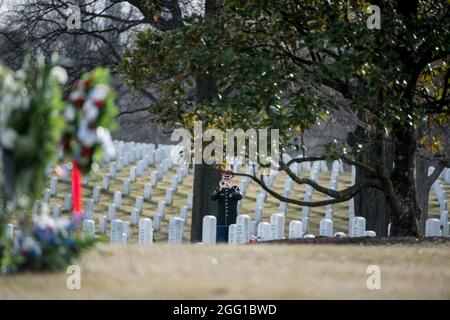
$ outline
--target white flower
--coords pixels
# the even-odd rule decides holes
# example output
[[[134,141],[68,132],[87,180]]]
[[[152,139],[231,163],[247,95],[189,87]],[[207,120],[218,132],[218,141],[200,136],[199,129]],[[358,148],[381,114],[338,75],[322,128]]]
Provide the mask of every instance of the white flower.
[[[59,66],[54,66],[56,67],[53,67],[50,73],[50,77],[55,80],[60,84],[62,85],[66,84],[68,80],[68,76],[66,70],[63,68]]]
[[[6,129],[1,133],[1,144],[5,149],[9,149],[10,150],[14,149],[15,142],[17,138],[18,135],[16,131],[10,128]]]
[[[115,147],[114,147],[110,133],[108,130],[102,127],[98,127],[97,130],[97,135],[99,140],[102,144],[103,151],[106,157],[110,159],[114,158],[116,153]]]
[[[94,100],[95,101],[104,100],[106,97],[109,91],[109,90],[108,86],[100,84],[95,87],[94,90],[91,91],[90,96],[89,98]]]
[[[69,105],[65,108],[64,112],[64,116],[67,121],[71,122],[75,120],[76,116],[76,111],[74,107],[70,105]]]
[[[98,108],[95,106],[91,100],[88,100],[83,106],[84,116],[87,121],[91,122],[97,119],[99,112]]]
[[[69,96],[69,100],[72,101],[76,101],[82,98],[84,98],[84,94],[83,91],[79,90],[74,90],[76,91],[72,91]]]
[[[82,127],[79,131],[77,136],[78,140],[82,143],[83,146],[90,148],[97,142],[97,136],[95,131],[85,128],[87,127]]]

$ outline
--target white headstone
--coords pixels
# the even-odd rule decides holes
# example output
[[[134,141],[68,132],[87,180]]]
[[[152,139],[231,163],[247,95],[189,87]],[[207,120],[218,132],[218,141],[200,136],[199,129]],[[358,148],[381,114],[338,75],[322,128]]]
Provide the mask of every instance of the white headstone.
[[[144,198],[141,196],[137,196],[135,199],[135,208],[137,208],[141,213],[143,209]]]
[[[110,239],[111,243],[122,243],[122,240],[124,228],[123,225],[124,225],[122,220],[118,219],[114,219],[113,221],[112,219],[111,226]]]
[[[145,245],[152,244],[153,242],[153,231],[152,220],[148,218],[141,218],[139,221],[139,244]]]
[[[427,219],[426,221],[425,236],[428,237],[437,237],[441,236],[440,229],[440,220],[436,219]]]
[[[107,217],[104,215],[103,215],[99,217],[99,232],[103,234],[107,233],[106,232]]]
[[[256,207],[263,207],[264,205],[265,197],[265,193],[262,193],[260,192],[257,197],[256,202]]]
[[[158,177],[158,172],[156,171],[152,171],[151,174],[151,183],[154,187],[155,186],[157,185]]]
[[[100,199],[101,188],[96,186],[93,189],[93,199],[95,203],[97,203],[101,200]]]
[[[309,218],[310,211],[310,207],[305,206],[303,207],[302,208],[302,219],[307,218]],[[306,200],[309,201],[311,200]]]
[[[188,213],[188,206],[183,206],[181,207],[180,208],[180,217],[185,221],[187,221]]]
[[[117,163],[117,171],[119,171],[123,170],[123,163],[122,159],[118,159],[116,163]]]
[[[442,228],[442,236],[448,237],[449,235],[448,218],[448,211],[444,210],[446,211],[440,211],[440,221]]]
[[[307,234],[309,231],[309,219],[308,217],[304,217],[303,216],[302,221],[303,234]]]
[[[217,220],[215,216],[209,215],[207,215],[203,217],[202,238],[202,244],[205,245],[212,245],[216,244],[216,234]]]
[[[109,167],[109,174],[112,178],[116,177],[117,171],[117,166],[115,162],[110,162]]]
[[[147,183],[146,185],[145,183],[144,192],[144,198],[145,200],[149,200],[151,199],[152,191],[152,185],[151,183]]]
[[[166,201],[162,200],[160,201],[159,201],[158,205],[157,214],[161,216],[161,218],[164,218],[165,214],[165,211]]]
[[[272,214],[270,218],[270,222],[272,230],[272,238],[273,240],[277,240],[284,239],[285,220],[285,216],[284,215],[280,213],[275,213],[277,214]]]
[[[87,219],[85,220],[84,220],[82,225],[83,229],[83,236],[85,237],[89,237],[93,238],[95,235],[95,223],[93,220]]]
[[[352,220],[355,216],[354,203],[354,198],[353,198],[348,201],[348,233],[350,234],[351,232]]]
[[[92,199],[88,199],[87,202],[85,214],[85,217],[88,219],[92,219],[94,211],[94,200]]]
[[[123,221],[123,230],[122,243],[127,243],[128,240],[130,235],[130,223],[129,221],[125,221],[124,223]]]
[[[306,239],[314,239],[315,237],[315,236],[311,234],[307,234],[303,237]]]
[[[110,178],[109,175],[104,175],[102,179],[102,188],[105,190],[109,190],[109,182]]]
[[[263,208],[261,207],[256,207],[255,210],[255,221],[256,219],[257,223],[260,223],[262,221],[263,215]]]
[[[130,180],[133,182],[137,181],[136,180],[137,173],[136,172],[136,167],[134,166],[133,165],[130,169]]]
[[[334,211],[332,206],[330,207],[329,207],[326,209],[325,216],[326,219],[333,220],[333,215]]]
[[[291,220],[289,224],[289,239],[295,239],[302,238],[303,234],[303,231],[302,222],[298,220]]]
[[[192,194],[188,194],[187,203],[189,210],[192,210],[193,204],[193,196]]]
[[[169,229],[168,242],[169,244],[178,245],[182,243],[183,231],[183,227],[184,221],[182,218],[178,217],[172,217],[169,221]]]
[[[171,179],[171,186],[170,188],[176,192],[178,188],[179,179],[177,175],[173,175]]]
[[[139,218],[139,216],[140,210],[136,208],[133,208],[131,215],[130,221],[131,225],[137,225]]]
[[[58,218],[61,216],[61,205],[55,205],[53,209],[53,218],[57,219]]]
[[[333,221],[330,219],[322,219],[320,222],[319,234],[320,236],[329,237],[333,237]]]
[[[52,177],[50,183],[50,192],[51,196],[56,196],[57,194],[58,179],[54,177]]]
[[[117,211],[117,208],[115,204],[109,204],[108,209],[108,221],[111,221],[115,219]]]
[[[122,192],[120,191],[115,191],[114,194],[114,203],[118,209],[119,208],[120,208],[122,204]]]
[[[228,243],[231,244],[237,244],[237,226],[236,224],[232,224],[229,226],[228,235]]]
[[[70,194],[66,194],[64,197],[64,210],[67,211],[71,211],[72,209],[72,195]]]
[[[252,236],[256,237],[257,235],[257,228],[258,224],[256,220],[253,220],[251,223],[251,238]]]
[[[374,231],[369,230],[365,232],[365,236],[368,237],[376,237],[376,232]]]
[[[287,210],[287,203],[285,202],[280,202],[279,207],[279,209],[280,213],[281,213],[285,214]]]
[[[270,224],[267,222],[262,222],[258,224],[258,233],[257,235],[261,242],[262,241],[267,241],[271,240],[271,224]]]
[[[237,216],[236,223],[238,227],[238,231],[237,242],[240,243],[248,243],[250,239],[251,231],[251,220],[250,216],[241,214]]]
[[[174,190],[172,189],[168,189],[166,190],[165,201],[168,206],[169,204],[169,206],[173,204],[173,194]]]
[[[334,235],[334,237],[341,238],[346,236],[344,232],[335,232]]]
[[[50,201],[51,196],[50,191],[50,189],[46,189],[44,192],[43,202],[48,204]]]
[[[366,219],[363,217],[354,217],[352,220],[352,226],[351,230],[350,237],[363,237],[365,236],[366,226]]]
[[[161,223],[162,217],[158,214],[154,216],[153,221],[153,228],[155,231],[159,231],[161,228]]]
[[[140,176],[144,173],[145,169],[145,164],[143,160],[139,160],[137,166],[136,171],[136,175],[139,176]]]
[[[126,195],[130,195],[131,183],[130,179],[124,179],[123,184],[123,194]]]

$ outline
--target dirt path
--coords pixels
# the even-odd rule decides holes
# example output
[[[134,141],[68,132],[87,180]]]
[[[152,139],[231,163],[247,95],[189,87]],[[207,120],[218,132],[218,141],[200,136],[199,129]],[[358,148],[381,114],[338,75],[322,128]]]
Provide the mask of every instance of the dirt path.
[[[239,246],[222,245],[213,247],[190,245],[175,247],[160,245],[145,247],[135,245],[123,246],[103,245],[103,251],[95,250],[86,255],[80,264],[82,268],[81,290],[67,290],[66,285],[67,274],[25,275],[0,278],[0,299],[25,298],[43,299],[47,298],[130,299],[321,299],[397,298],[450,299],[450,244],[438,244],[381,246],[337,245],[282,245],[278,244]],[[379,265],[381,272],[381,290],[368,290],[366,284],[369,275],[366,271],[369,265]]]

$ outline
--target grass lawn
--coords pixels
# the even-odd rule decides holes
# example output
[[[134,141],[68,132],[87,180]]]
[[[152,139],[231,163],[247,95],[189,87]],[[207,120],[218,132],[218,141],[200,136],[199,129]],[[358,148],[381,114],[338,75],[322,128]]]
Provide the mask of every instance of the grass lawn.
[[[404,299],[450,299],[450,244],[446,244],[394,245],[389,246],[329,245],[308,245],[264,244],[240,246],[219,245],[211,247],[196,245],[169,246],[162,244],[145,247],[134,245],[104,245],[85,255],[79,263],[82,269],[80,290],[67,290],[66,285],[67,273],[31,275],[27,274],[0,278],[0,299],[30,298],[43,299],[193,299],[397,299]],[[379,265],[381,272],[381,290],[367,290],[366,282],[369,276],[366,269],[370,265]]]

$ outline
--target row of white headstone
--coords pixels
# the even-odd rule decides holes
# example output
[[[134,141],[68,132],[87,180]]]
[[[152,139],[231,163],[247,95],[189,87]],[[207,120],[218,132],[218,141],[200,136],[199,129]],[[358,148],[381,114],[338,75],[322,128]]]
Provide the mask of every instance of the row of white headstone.
[[[151,173],[151,179],[153,183],[146,183],[144,189],[144,197],[140,196],[136,197],[134,210],[132,210],[130,222],[124,222],[125,226],[136,225],[139,218],[139,214],[142,213],[144,200],[150,200],[153,187],[158,181],[162,179],[163,175],[173,167],[169,157],[172,146],[160,145],[157,150],[153,144],[144,144],[126,143],[119,141],[114,141],[117,152],[115,158],[103,161],[102,166],[109,162],[109,174],[103,177],[102,183],[102,187],[93,187],[93,198],[87,200],[87,205],[85,211],[86,230],[92,230],[94,204],[100,202],[100,195],[102,190],[109,190],[110,179],[115,177],[124,167],[136,162],[136,166],[131,166],[130,171],[129,178],[124,179],[123,190],[114,192],[114,202],[108,205],[108,215],[99,218],[99,230],[102,234],[106,232],[106,221],[112,222],[116,220],[115,224],[120,225],[116,218],[117,210],[122,204],[122,195],[129,195],[132,183],[147,170],[150,165],[157,165],[156,170]],[[185,164],[177,169],[177,174],[172,176],[171,187],[166,193],[166,200],[158,202],[158,210],[156,215],[152,224],[152,231],[154,225],[156,230],[159,230],[161,221],[164,217],[165,209],[166,204],[171,205],[173,200],[173,194],[178,188],[179,183],[182,183],[184,177],[189,174],[189,167]],[[58,178],[53,177],[50,181],[50,189],[46,190],[44,197],[44,202],[49,203],[51,197],[57,195]],[[192,209],[192,193],[188,197],[187,205],[180,208],[180,219],[186,221],[189,209]],[[72,211],[72,198],[70,194],[64,195],[64,211]],[[53,216],[58,218],[61,214],[61,205],[56,205],[53,210]],[[66,172],[65,176],[69,176],[71,168],[70,163],[63,166]],[[38,213],[39,201],[33,210],[34,215]],[[118,242],[112,238],[112,242]]]
[[[428,219],[426,223],[426,235],[428,229],[428,233],[432,236],[437,236],[435,224],[437,224],[435,220],[439,220],[439,226],[440,232],[442,236],[449,236],[449,232],[448,209],[448,201],[447,203],[445,192],[442,187],[441,183],[439,179],[437,179],[432,186],[433,191],[439,203],[439,210],[440,216],[439,214],[440,219]],[[431,174],[433,170],[429,170],[429,174]],[[448,175],[447,173],[444,174]]]
[[[154,145],[127,143],[114,141],[117,151],[115,159],[111,159],[103,164],[109,163],[109,174],[103,178],[103,188],[93,187],[93,199],[88,199],[86,209],[86,219],[92,219],[94,204],[99,202],[101,189],[109,190],[109,180],[122,170],[124,166],[136,163],[136,165],[131,167],[129,177],[124,180],[123,191],[114,191],[114,202],[108,206],[108,212],[107,221],[113,221],[116,217],[117,209],[121,207],[122,195],[129,195],[132,183],[152,165],[156,164],[156,170],[151,173],[151,182],[145,184],[143,197],[136,197],[136,203],[131,215],[131,225],[136,225],[142,210],[143,201],[151,198],[153,187],[173,165],[169,159],[172,146],[159,146],[157,150]],[[178,185],[189,172],[189,168],[185,165],[177,168],[177,174],[172,176],[170,188],[166,190],[165,200],[158,203],[158,210],[153,222],[155,230],[159,230],[161,220],[164,216],[165,205],[171,205],[173,201],[173,194],[177,191]],[[317,181],[319,173],[329,171],[325,161],[295,163],[289,167],[296,176],[302,170],[310,170],[310,180]],[[441,235],[448,235],[448,218],[445,195],[437,179],[432,187],[439,201],[441,209],[441,216],[440,223],[442,230]],[[257,196],[255,212],[255,220],[251,222],[252,229],[257,231],[262,220],[264,203],[267,196],[263,189]],[[330,236],[333,224],[333,206],[329,204],[326,208],[325,219],[321,219],[319,234]],[[332,165],[329,188],[336,190],[339,173],[343,171],[342,161],[334,161]],[[300,222],[302,227],[302,234],[308,234],[310,207],[303,207],[301,221],[292,221],[298,226],[296,222]],[[353,220],[360,221],[360,219],[355,219],[354,205],[353,198],[349,202],[348,216],[349,220],[348,234],[352,235],[354,231]],[[45,191],[44,202],[49,202],[51,196],[57,195],[58,179],[52,178],[50,182],[50,188]],[[288,176],[283,187],[283,196],[288,197],[292,191],[294,181]],[[192,194],[188,199],[188,205],[180,207],[180,218],[186,220],[187,211],[192,208]],[[64,195],[64,210],[69,212],[72,208],[72,202],[71,195]],[[240,183],[241,191],[244,195],[251,182],[250,178],[244,177]],[[271,186],[277,177],[277,171],[272,171],[264,180],[268,186]],[[313,188],[308,185],[305,191],[305,201],[312,201]],[[285,215],[288,203],[280,202],[280,214]],[[59,216],[61,212],[61,205],[56,205],[53,210],[54,216]],[[230,228],[232,234],[238,234],[238,223]],[[352,185],[355,181],[356,171],[352,165]],[[441,175],[446,179],[450,172],[447,168]],[[283,153],[283,162],[288,162],[291,158]],[[240,163],[234,163],[233,170],[239,170]],[[257,166],[253,168],[248,168],[248,173],[252,173],[253,169],[257,170]],[[70,163],[66,166],[70,171]],[[267,228],[263,224],[262,229]],[[373,231],[367,231],[371,235]],[[336,235],[342,236],[341,232]]]
[[[258,222],[255,220],[251,220],[250,216],[241,214],[237,216],[236,224],[231,224],[229,228],[228,241],[229,244],[242,244],[250,242],[252,238],[260,242],[285,239],[285,215],[281,213],[276,213],[271,215],[270,222]],[[216,244],[216,234],[217,220],[215,216],[208,215],[203,218],[202,239],[202,244],[209,245]],[[366,220],[362,217],[355,217],[352,221],[352,228],[349,237],[376,237],[375,231],[366,230]],[[316,236],[310,234],[304,234],[303,222],[299,220],[291,220],[289,224],[288,239],[313,238]],[[333,233],[333,221],[329,219],[321,219],[320,224],[319,235],[326,237],[346,237],[345,233],[341,232]]]
[[[110,242],[113,244],[120,244],[127,243],[131,236],[131,223],[120,219],[113,219],[110,224]],[[177,245],[182,243],[184,231],[184,224],[185,220],[180,217],[172,217],[169,222],[169,232],[168,243],[170,244]],[[154,225],[152,219],[148,218],[141,218],[139,220],[138,243],[144,245],[153,244],[153,237]],[[83,235],[86,237],[95,237],[96,235],[95,221],[90,219],[84,219],[82,227]],[[104,234],[106,231],[107,220],[105,215],[99,218],[99,232]]]

